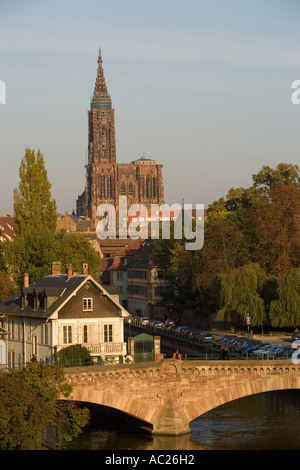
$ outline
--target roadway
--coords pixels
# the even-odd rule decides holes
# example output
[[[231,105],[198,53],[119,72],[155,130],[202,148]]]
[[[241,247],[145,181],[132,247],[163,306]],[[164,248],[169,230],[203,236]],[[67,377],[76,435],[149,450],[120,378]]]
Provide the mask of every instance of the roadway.
[[[182,354],[193,356],[206,357],[214,359],[218,356],[218,350],[213,346],[212,341],[208,341],[204,342],[203,339],[189,337],[186,333],[179,334],[173,329],[158,328],[150,325],[142,325],[138,318],[134,318],[131,327],[131,335],[134,336],[143,332],[147,333],[154,336],[160,336],[161,340],[161,352],[167,356],[165,357],[171,356],[176,349],[179,348]],[[253,335],[251,338],[259,341],[264,344],[276,344],[288,347],[292,346],[292,337],[282,334]],[[212,332],[214,340],[220,338],[221,336],[234,334],[227,331],[213,330]],[[241,358],[241,354],[235,353],[231,350],[230,356]],[[248,337],[247,335],[236,334],[239,338],[244,339]],[[129,334],[128,328],[126,333]]]

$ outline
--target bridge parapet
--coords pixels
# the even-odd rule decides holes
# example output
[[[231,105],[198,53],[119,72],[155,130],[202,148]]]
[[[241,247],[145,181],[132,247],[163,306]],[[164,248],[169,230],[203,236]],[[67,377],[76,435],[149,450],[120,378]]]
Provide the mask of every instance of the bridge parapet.
[[[300,388],[300,366],[286,360],[280,361],[238,361],[234,360],[224,361],[181,361],[170,359],[157,362],[106,366],[96,366],[65,369],[66,380],[73,386],[72,400],[96,403],[120,410],[150,425],[153,433],[162,434],[179,434],[190,432],[189,422],[211,409],[233,400],[252,394],[281,389]]]

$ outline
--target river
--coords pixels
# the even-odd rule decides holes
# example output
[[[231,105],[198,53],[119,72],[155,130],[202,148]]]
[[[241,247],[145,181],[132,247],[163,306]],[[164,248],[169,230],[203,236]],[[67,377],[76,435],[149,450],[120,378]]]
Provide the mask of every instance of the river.
[[[175,437],[153,436],[134,427],[119,419],[92,412],[92,418],[90,423],[78,437],[72,443],[65,445],[64,449],[77,450],[182,450],[300,450],[300,390],[286,390],[264,393],[247,397],[225,404],[190,422],[191,434]]]

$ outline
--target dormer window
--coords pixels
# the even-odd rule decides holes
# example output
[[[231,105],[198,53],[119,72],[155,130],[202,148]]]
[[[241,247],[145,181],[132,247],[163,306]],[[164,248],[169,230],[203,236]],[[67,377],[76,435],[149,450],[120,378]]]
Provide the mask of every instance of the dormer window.
[[[39,307],[39,299],[37,294],[35,295],[34,296],[34,310],[37,310]]]

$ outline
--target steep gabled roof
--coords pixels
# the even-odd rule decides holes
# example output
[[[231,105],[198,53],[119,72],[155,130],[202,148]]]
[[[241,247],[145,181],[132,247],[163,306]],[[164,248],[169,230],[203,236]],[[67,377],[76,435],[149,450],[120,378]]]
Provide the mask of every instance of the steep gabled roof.
[[[49,318],[57,312],[76,292],[80,288],[88,281],[92,282],[98,290],[105,294],[115,306],[120,309],[121,317],[129,316],[129,314],[108,292],[89,275],[73,275],[68,279],[67,275],[50,275],[34,282],[27,287],[18,292],[0,304],[0,314],[17,315],[35,318]],[[44,310],[43,305],[38,305],[36,309],[31,303],[22,308],[22,294],[31,295],[39,295],[47,297],[47,309]]]

